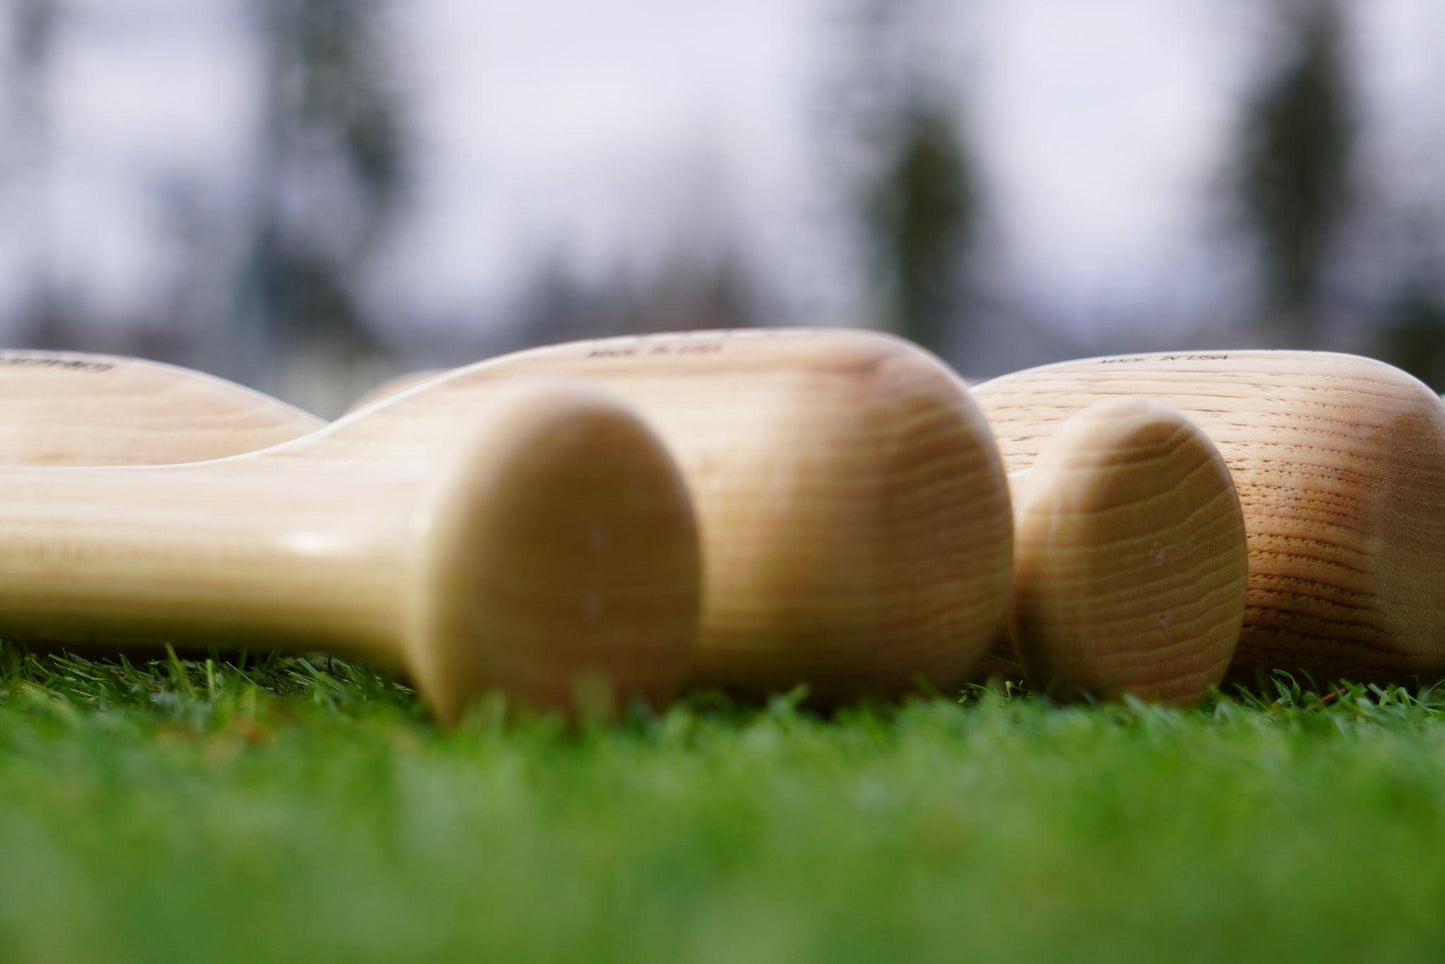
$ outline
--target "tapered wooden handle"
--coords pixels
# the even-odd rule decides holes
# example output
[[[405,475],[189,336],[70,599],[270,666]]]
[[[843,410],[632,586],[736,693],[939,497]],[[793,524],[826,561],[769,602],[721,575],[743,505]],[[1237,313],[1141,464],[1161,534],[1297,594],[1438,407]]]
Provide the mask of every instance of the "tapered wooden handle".
[[[0,351],[0,464],[47,465],[147,465],[192,462],[253,451],[315,431],[325,424],[321,419],[272,398],[223,379],[156,362],[105,355],[18,350]]]

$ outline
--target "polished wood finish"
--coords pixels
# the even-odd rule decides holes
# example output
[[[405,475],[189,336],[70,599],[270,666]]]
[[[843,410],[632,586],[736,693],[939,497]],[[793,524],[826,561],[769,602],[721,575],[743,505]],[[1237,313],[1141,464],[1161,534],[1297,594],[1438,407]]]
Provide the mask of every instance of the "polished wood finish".
[[[455,720],[476,694],[498,688],[539,706],[575,711],[605,690],[618,699],[667,700],[683,677],[696,635],[701,579],[695,519],[677,468],[652,430],[616,397],[591,386],[524,379],[518,384],[478,383],[462,378],[339,422],[286,444],[231,458],[164,467],[0,468],[0,637],[135,647],[175,643],[226,646],[325,648],[404,668],[442,719]]]
[[[703,537],[706,594],[692,682],[762,695],[807,683],[817,701],[831,704],[866,694],[890,696],[922,682],[945,689],[966,680],[1004,616],[1010,576],[1011,530],[1007,485],[991,434],[961,383],[936,359],[905,341],[876,333],[827,329],[718,332],[608,339],[533,350],[384,388],[337,425],[385,412],[394,432],[324,433],[300,450],[307,460],[383,466],[408,457],[409,439],[438,436],[438,418],[460,420],[479,397],[526,379],[583,376],[621,395],[645,414],[677,459],[696,504]],[[435,399],[425,407],[410,404],[419,393]],[[270,453],[284,463],[290,448]]]
[[[1221,682],[1236,648],[1245,609],[1247,544],[1240,504],[1224,462],[1202,431],[1174,408],[1152,400],[1120,398],[1090,406],[1062,423],[1043,443],[1030,469],[1012,473],[1015,519],[1015,563],[1009,633],[1031,686],[1058,697],[1118,698],[1125,695],[1173,704],[1195,704]]]
[[[1303,671],[1321,682],[1338,678],[1382,682],[1445,674],[1445,502],[1445,408],[1423,384],[1389,365],[1356,356],[1312,352],[1244,351],[1136,355],[1068,362],[1015,373],[975,386],[975,396],[987,413],[1010,469],[1027,468],[1062,421],[1089,405],[1114,396],[1148,396],[1179,408],[1205,431],[1230,468],[1243,510],[1248,548],[1248,606],[1231,676],[1247,680],[1269,670]]]
[[[190,462],[249,452],[317,430],[325,421],[270,397],[225,380],[183,368],[138,359],[92,354],[22,350],[0,350],[0,464],[57,465],[136,465]]]
[[[431,387],[542,376],[582,376],[622,395],[649,419],[679,462],[697,510],[702,534],[705,581],[703,620],[691,682],[763,695],[807,683],[816,702],[830,704],[864,695],[892,696],[922,683],[947,690],[968,678],[1004,617],[1010,583],[1012,528],[1006,480],[991,433],[961,381],[937,359],[907,341],[872,332],[835,329],[772,329],[614,338],[538,349],[483,362],[392,396],[376,412]]]

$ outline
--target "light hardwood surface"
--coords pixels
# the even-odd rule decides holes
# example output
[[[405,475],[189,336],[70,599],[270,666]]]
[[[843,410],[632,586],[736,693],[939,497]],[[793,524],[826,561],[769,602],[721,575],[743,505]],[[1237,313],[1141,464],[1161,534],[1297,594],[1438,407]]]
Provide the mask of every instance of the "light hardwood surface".
[[[1201,430],[1176,409],[1153,400],[1120,397],[1089,406],[1061,423],[1043,442],[1029,469],[1012,472],[1015,519],[1015,566],[1008,632],[1030,684],[1057,697],[1117,698],[1123,695],[1174,704],[1196,703],[1222,681],[1238,642],[1246,601],[1246,539],[1240,503],[1222,458]]]
[[[1205,431],[1228,465],[1242,504],[1248,549],[1248,604],[1232,675],[1245,680],[1272,669],[1308,672],[1318,683],[1338,678],[1380,682],[1405,680],[1416,673],[1433,679],[1445,672],[1445,417],[1440,400],[1421,383],[1390,365],[1354,356],[1316,352],[1223,351],[1136,355],[1061,363],[1011,374],[975,386],[975,396],[988,415],[1010,469],[1028,468],[1062,420],[1099,401],[1116,396],[1148,396],[1179,408]]]
[[[383,467],[409,457],[413,438],[436,438],[438,406],[458,419],[481,397],[523,379],[582,375],[628,399],[656,427],[681,466],[701,520],[706,576],[702,632],[690,681],[765,695],[805,682],[819,702],[832,703],[865,694],[894,695],[922,681],[945,689],[966,679],[1004,615],[1008,592],[1012,530],[1006,482],[990,432],[960,382],[936,359],[907,342],[877,333],[827,329],[697,333],[609,339],[531,350],[383,389],[380,401],[360,407],[336,426],[384,412],[386,427],[365,434],[325,432],[297,451],[307,460]],[[292,458],[292,447],[267,453],[279,465]],[[420,392],[435,397],[425,408],[406,401]]]
[[[144,360],[95,354],[22,350],[0,350],[0,464],[59,465],[148,465],[198,461],[257,450],[320,429],[325,421],[263,394],[228,381],[183,368]]]
[[[572,711],[603,698],[667,701],[684,676],[697,632],[702,577],[695,518],[677,467],[652,429],[614,395],[592,386],[544,378],[482,383],[461,378],[249,455],[165,467],[0,467],[0,637],[135,647],[174,643],[332,649],[405,669],[443,720],[455,720],[477,693],[500,688],[534,704]]]
[[[815,700],[826,705],[864,695],[892,696],[923,682],[945,690],[968,679],[1004,618],[1010,581],[1012,529],[1007,483],[991,433],[963,384],[942,362],[907,341],[878,333],[840,329],[764,329],[613,338],[536,349],[487,361],[423,382],[357,414],[381,410],[433,385],[509,380],[526,375],[582,376],[620,394],[646,415],[679,462],[697,509],[702,535],[705,584],[702,629],[690,682],[764,695],[807,683]]]

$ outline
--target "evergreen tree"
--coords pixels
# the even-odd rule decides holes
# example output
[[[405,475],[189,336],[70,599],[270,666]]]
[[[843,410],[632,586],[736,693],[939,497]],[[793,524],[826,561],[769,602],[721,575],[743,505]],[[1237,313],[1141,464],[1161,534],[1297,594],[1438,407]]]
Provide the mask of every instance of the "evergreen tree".
[[[47,212],[43,207],[49,137],[45,91],[59,23],[59,12],[53,0],[17,0],[11,9],[8,96],[9,122],[1,172],[4,176],[12,204],[11,218],[24,227],[27,260],[20,293],[20,331],[15,335],[21,343],[52,348],[72,347],[73,333],[54,277]]]
[[[1404,285],[1385,310],[1375,350],[1378,356],[1402,368],[1428,384],[1437,391],[1445,390],[1445,305],[1437,286],[1416,279]]]
[[[906,108],[900,123],[893,156],[867,198],[864,215],[870,238],[875,278],[891,328],[935,351],[945,351],[962,309],[963,270],[978,217],[975,181],[959,142],[956,126],[946,109],[920,99]]]
[[[849,187],[850,200],[863,243],[872,299],[884,325],[944,355],[968,317],[969,266],[982,216],[982,199],[957,105],[949,94],[948,65],[955,56],[944,41],[943,8],[923,0],[845,0],[841,74],[829,87],[826,117],[840,130],[844,155],[854,161],[838,172]]]
[[[407,174],[403,106],[389,67],[382,0],[269,0],[261,6],[260,37],[266,56],[262,130],[253,177],[254,220],[243,284],[242,324],[255,328],[260,341],[257,363],[264,372],[302,344],[322,342],[366,353],[375,343],[357,304],[357,285],[367,261],[390,226]]]
[[[1293,50],[1247,104],[1240,132],[1235,187],[1244,225],[1257,242],[1267,305],[1298,345],[1308,344],[1313,338],[1327,258],[1348,212],[1351,146],[1354,124],[1342,15],[1334,0],[1295,0],[1285,6]]]

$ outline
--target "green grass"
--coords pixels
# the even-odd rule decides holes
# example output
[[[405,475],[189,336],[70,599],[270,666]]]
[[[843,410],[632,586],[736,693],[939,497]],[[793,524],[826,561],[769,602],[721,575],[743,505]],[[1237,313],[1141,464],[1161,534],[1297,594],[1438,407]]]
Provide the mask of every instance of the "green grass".
[[[701,696],[660,716],[635,714],[622,725],[569,730],[547,720],[513,720],[494,702],[453,733],[431,726],[408,691],[349,664],[270,657],[248,665],[167,659],[143,666],[72,659],[24,659],[0,647],[0,961],[289,959],[710,961],[1044,959],[1438,959],[1445,933],[1445,694],[1348,687],[1320,698],[1282,681],[1277,698],[1219,698],[1200,710],[1170,711],[1139,706],[1063,708],[996,689],[818,718],[784,700],[752,709]]]

